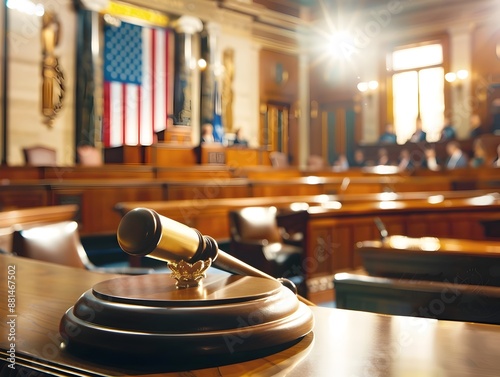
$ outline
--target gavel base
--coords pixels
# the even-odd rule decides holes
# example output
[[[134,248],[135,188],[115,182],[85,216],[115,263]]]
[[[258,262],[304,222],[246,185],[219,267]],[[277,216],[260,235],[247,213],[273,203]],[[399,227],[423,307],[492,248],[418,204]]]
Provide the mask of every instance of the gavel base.
[[[179,369],[187,362],[186,369],[192,368],[193,361],[220,365],[277,352],[298,342],[313,329],[313,317],[310,308],[299,301],[293,293],[278,282],[270,279],[235,275],[218,275],[208,276],[199,287],[176,289],[175,280],[167,274],[153,274],[149,275],[120,277],[99,283],[81,296],[74,306],[68,309],[60,323],[60,330],[66,351],[78,356],[113,363],[161,362]]]

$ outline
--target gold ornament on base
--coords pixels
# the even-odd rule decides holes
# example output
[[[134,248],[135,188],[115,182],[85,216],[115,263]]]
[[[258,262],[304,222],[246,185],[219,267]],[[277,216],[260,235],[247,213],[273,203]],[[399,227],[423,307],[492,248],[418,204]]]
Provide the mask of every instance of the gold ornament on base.
[[[178,262],[169,262],[168,265],[169,268],[172,272],[171,276],[176,280],[176,288],[183,288],[198,287],[206,276],[205,271],[210,267],[212,263],[212,259],[210,258],[207,260],[199,260],[193,264],[186,262],[182,260]]]

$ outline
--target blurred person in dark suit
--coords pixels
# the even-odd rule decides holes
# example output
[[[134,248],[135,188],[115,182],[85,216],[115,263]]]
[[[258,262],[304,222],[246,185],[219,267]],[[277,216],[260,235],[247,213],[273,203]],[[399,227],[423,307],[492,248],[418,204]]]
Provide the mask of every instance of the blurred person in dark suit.
[[[456,132],[454,127],[451,123],[451,121],[449,118],[445,118],[444,126],[441,132],[440,141],[445,141],[452,140],[456,139]]]
[[[238,128],[235,132],[235,137],[233,141],[233,145],[238,145],[244,147],[248,146],[248,142],[247,140],[243,138],[243,130],[240,128]]]
[[[365,157],[363,150],[359,149],[354,150],[354,154],[353,161],[349,163],[350,167],[362,167],[366,166],[366,162]]]
[[[427,135],[425,131],[423,131],[422,126],[422,121],[419,117],[416,120],[416,129],[415,131],[410,138],[409,141],[410,142],[416,143],[421,142],[425,142],[426,140]]]
[[[396,144],[397,142],[397,137],[395,133],[394,132],[394,128],[392,124],[388,124],[384,133],[380,135],[379,139],[379,143],[386,144]]]
[[[469,165],[468,157],[464,154],[460,147],[459,143],[456,141],[450,141],[446,146],[446,150],[449,157],[446,163],[446,168],[450,170],[451,169],[461,168],[466,167]]]
[[[473,139],[477,137],[483,133],[482,124],[480,116],[477,114],[472,114],[470,118],[470,127],[469,138]]]

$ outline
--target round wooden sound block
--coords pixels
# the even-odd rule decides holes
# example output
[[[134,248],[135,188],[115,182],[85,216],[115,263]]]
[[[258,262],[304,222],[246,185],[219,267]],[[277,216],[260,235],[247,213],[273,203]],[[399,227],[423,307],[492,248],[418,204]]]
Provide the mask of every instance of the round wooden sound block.
[[[178,289],[169,274],[152,274],[148,275],[122,277],[102,282],[83,294],[73,307],[66,312],[60,323],[60,331],[68,350],[93,355],[105,355],[110,358],[164,360],[168,358],[171,362],[195,358],[207,358],[220,361],[235,359],[240,355],[261,357],[262,352],[283,349],[297,342],[312,330],[313,318],[311,310],[296,297],[290,290],[274,280],[263,278],[233,275],[208,275],[199,287]]]

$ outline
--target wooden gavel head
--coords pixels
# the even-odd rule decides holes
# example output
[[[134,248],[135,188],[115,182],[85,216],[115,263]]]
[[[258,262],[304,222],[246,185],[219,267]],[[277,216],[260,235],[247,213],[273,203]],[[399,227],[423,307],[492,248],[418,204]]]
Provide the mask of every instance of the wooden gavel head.
[[[208,260],[210,257],[213,262],[217,258],[218,252],[218,246],[215,240],[211,237],[202,235],[199,231],[164,216],[159,215],[156,211],[145,208],[136,208],[124,215],[119,225],[117,232],[117,239],[122,250],[131,255],[136,256],[147,256],[170,263],[184,261],[189,263],[193,263],[202,260]]]

